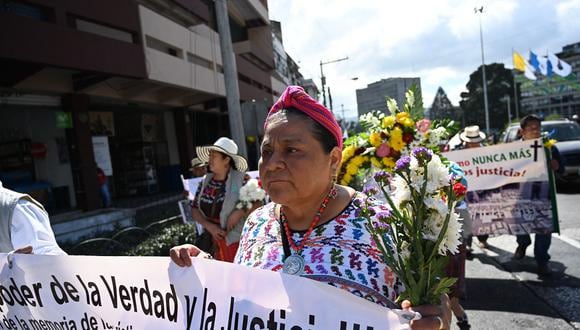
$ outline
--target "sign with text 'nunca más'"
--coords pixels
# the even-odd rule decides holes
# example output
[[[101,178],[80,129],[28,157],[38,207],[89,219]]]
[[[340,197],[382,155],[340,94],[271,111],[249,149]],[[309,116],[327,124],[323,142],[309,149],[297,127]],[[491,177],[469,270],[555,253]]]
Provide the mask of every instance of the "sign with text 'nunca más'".
[[[394,312],[339,289],[308,279],[221,262],[194,258],[192,268],[179,268],[166,257],[115,257],[14,255],[11,268],[5,254],[0,254],[0,329],[77,329],[81,330],[106,329],[122,330],[145,329],[205,329],[228,330],[255,329],[298,330],[315,329],[362,330],[405,329],[409,326],[402,324]]]
[[[466,149],[444,153],[444,156],[460,165],[464,171],[468,184],[467,200],[469,213],[472,223],[472,233],[476,235],[489,234],[510,234],[514,235],[532,233],[548,233],[553,231],[557,222],[555,198],[553,184],[550,180],[547,165],[546,155],[541,140],[533,140],[521,141],[485,147]]]

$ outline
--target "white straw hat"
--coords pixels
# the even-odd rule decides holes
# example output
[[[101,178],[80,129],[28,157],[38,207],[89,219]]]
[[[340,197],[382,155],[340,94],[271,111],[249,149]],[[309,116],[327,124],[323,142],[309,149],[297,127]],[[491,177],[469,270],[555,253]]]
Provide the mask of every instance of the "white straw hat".
[[[207,146],[196,147],[196,152],[199,159],[204,162],[209,162],[209,154],[211,150],[214,150],[222,153],[230,157],[234,160],[235,167],[239,172],[244,172],[248,169],[248,165],[246,159],[238,154],[238,146],[233,140],[226,137],[220,137],[213,145]]]
[[[191,160],[191,166],[190,170],[192,170],[195,168],[197,168],[204,167],[208,165],[207,162],[205,162],[196,157]]]
[[[472,125],[474,126],[469,126],[465,127],[464,131],[460,134],[460,139],[465,142],[474,143],[482,142],[486,137],[485,133],[481,132],[479,126],[477,125]]]

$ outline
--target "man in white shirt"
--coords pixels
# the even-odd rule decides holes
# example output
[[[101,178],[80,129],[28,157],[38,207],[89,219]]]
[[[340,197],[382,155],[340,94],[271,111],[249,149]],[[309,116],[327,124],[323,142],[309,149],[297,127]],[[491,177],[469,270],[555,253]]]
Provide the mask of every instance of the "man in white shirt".
[[[21,253],[30,253],[42,255],[67,255],[58,245],[51,227],[48,215],[41,204],[28,195],[20,193],[4,188],[0,180],[0,253],[6,253],[14,250]]]

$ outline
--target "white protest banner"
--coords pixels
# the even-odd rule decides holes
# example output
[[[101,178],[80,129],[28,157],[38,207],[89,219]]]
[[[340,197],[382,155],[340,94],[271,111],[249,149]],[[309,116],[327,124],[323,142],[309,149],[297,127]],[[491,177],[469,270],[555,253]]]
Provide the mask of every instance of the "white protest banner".
[[[5,254],[0,254],[0,329],[79,329],[86,330],[109,329],[122,330],[145,329],[217,329],[221,330],[266,329],[272,330],[331,329],[350,330],[407,329],[408,325],[401,321],[395,312],[355,296],[347,292],[316,281],[289,275],[194,257],[192,267],[179,268],[166,257],[121,257],[12,255],[11,268]]]
[[[554,228],[554,224],[558,218],[552,214],[554,196],[551,192],[545,151],[540,139],[536,139],[484,147],[466,149],[444,153],[445,157],[461,166],[464,171],[468,184],[467,200],[469,213],[472,223],[472,234],[477,235],[492,234],[496,235],[505,234],[550,233]]]
[[[444,156],[458,164],[464,170],[468,180],[469,190],[479,190],[496,188],[510,183],[538,181],[548,181],[548,176],[546,166],[546,159],[541,140],[528,140],[477,148],[470,148],[444,153]]]

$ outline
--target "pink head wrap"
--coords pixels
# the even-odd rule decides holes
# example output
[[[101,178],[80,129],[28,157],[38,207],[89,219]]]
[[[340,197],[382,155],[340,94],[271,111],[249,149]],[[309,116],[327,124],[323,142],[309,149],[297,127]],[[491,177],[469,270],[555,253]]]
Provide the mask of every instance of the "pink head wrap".
[[[265,130],[267,127],[268,119],[274,114],[283,109],[286,109],[292,107],[301,111],[321,125],[332,134],[336,141],[339,149],[342,150],[343,143],[342,136],[342,131],[331,111],[318,102],[305,92],[303,88],[299,86],[288,86],[278,100],[272,107],[269,112],[264,125]]]

